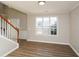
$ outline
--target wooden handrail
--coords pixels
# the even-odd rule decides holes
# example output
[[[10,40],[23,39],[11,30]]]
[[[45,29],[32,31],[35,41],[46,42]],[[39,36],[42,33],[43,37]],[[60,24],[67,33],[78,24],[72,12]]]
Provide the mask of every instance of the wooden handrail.
[[[17,31],[17,42],[19,42],[19,29],[12,24],[9,20],[0,15],[1,20],[3,20],[11,26]]]

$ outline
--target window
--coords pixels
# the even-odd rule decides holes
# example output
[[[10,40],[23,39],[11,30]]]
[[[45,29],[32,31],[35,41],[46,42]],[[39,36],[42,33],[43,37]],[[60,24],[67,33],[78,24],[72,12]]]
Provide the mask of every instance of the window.
[[[55,17],[50,17],[50,23],[51,35],[56,35],[57,33],[57,18]]]
[[[36,33],[39,34],[43,34],[52,35],[56,35],[57,33],[57,17],[37,17],[36,20]]]

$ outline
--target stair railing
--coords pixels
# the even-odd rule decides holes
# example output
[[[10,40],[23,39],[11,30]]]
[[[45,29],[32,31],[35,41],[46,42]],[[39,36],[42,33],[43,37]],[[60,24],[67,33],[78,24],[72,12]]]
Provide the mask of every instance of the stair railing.
[[[0,15],[0,35],[2,35],[10,39],[11,36],[7,34],[11,34],[10,28],[13,28],[17,33],[16,39],[18,43],[19,41],[19,29],[15,26],[14,26],[10,20],[5,18],[4,17]]]

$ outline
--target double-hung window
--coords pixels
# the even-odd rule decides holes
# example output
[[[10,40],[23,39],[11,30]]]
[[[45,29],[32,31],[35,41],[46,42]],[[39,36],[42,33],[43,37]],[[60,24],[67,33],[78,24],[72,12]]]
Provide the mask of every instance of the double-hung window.
[[[36,33],[39,34],[52,35],[57,35],[57,17],[36,17]]]

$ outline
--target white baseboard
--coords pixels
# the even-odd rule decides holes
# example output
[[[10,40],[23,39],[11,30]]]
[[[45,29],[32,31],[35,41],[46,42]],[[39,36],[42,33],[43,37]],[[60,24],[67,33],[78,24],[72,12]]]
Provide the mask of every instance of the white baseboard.
[[[13,49],[3,55],[3,57],[7,56],[9,54],[19,48],[19,44],[17,44],[16,48]]]
[[[77,55],[79,56],[79,54],[75,48],[70,44],[70,46]]]
[[[39,42],[47,43],[56,44],[67,45],[69,45],[69,43],[64,43],[58,42],[54,42],[50,41],[52,42],[46,41],[44,41],[32,40],[27,39],[27,41]]]
[[[8,39],[5,37],[0,35],[0,37],[1,37],[8,41],[14,43],[12,44],[16,44],[15,48],[14,48],[11,50],[10,50],[4,54],[0,56],[5,57],[6,56],[18,48],[19,48],[19,44],[10,39]]]
[[[0,35],[0,37],[1,37],[15,44],[16,44],[18,43],[14,41],[5,37]]]

